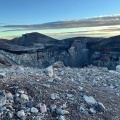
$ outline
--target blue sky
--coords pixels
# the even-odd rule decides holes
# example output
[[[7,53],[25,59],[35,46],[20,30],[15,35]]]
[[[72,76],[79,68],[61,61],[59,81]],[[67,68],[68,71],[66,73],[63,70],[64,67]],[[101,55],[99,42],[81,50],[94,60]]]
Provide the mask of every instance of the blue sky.
[[[60,39],[75,36],[92,36],[107,37],[120,34],[119,31],[120,26],[119,22],[120,14],[120,1],[118,0],[117,1],[113,0],[0,0],[0,38],[8,38],[8,39],[19,36],[22,34],[30,32],[38,32]],[[107,24],[109,20],[109,17],[111,21],[110,24]],[[98,23],[96,22],[103,23],[98,25]],[[92,26],[90,26],[91,22],[92,20]],[[104,28],[105,32],[102,32]]]

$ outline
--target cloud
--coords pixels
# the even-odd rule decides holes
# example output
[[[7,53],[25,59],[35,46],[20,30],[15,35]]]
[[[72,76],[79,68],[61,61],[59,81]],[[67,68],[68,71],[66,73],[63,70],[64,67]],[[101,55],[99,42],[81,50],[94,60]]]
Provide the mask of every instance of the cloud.
[[[18,31],[33,30],[41,30],[56,29],[74,28],[92,27],[103,26],[107,26],[120,25],[120,15],[115,15],[111,16],[103,16],[91,18],[80,19],[68,20],[59,21],[46,23],[42,24],[38,24],[24,25],[5,25],[0,27],[5,28],[9,29],[4,31],[4,32],[13,31]]]
[[[59,39],[69,38],[72,37],[81,36],[98,37],[108,37],[120,34],[120,15],[111,15],[107,16],[102,16],[91,18],[78,19],[68,20],[59,21],[46,23],[42,24],[38,24],[22,25],[2,25],[2,24],[0,25],[1,31],[0,33],[3,37],[5,34],[9,34],[9,36],[6,38],[12,38],[12,36],[11,35],[16,34],[17,36],[21,36],[19,35],[30,32],[39,32],[50,36]]]
[[[57,38],[61,39],[73,37],[87,37],[85,36],[90,37],[108,37],[118,35],[120,34],[120,28],[116,28],[112,29],[114,28],[108,29],[110,28],[107,29],[103,28],[105,29],[100,29],[96,30],[98,29],[92,30],[78,31],[72,32],[68,32],[54,33],[47,33],[49,34],[46,34],[50,36],[59,39]]]

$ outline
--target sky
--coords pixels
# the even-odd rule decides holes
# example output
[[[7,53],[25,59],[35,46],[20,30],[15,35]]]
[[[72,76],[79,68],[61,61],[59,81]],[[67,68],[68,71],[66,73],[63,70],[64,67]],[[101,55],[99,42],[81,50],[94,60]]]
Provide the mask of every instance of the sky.
[[[79,36],[100,37],[108,37],[118,35],[120,35],[120,0],[0,0],[0,38],[10,39],[21,36],[22,34],[34,32],[38,32],[52,37],[57,39],[61,39]]]

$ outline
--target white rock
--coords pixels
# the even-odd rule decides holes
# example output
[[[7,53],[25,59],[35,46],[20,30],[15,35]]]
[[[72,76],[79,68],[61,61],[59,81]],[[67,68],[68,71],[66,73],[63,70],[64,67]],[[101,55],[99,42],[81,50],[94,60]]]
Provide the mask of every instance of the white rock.
[[[28,101],[29,100],[28,95],[24,94],[21,94],[21,98],[24,99]]]
[[[62,110],[63,115],[68,114],[69,114],[69,111],[65,110]]]
[[[95,105],[97,102],[92,96],[88,96],[84,95],[83,98],[87,104],[91,105]]]
[[[67,94],[67,98],[68,96],[69,98],[74,96],[72,95],[74,94]]]
[[[50,66],[46,68],[46,73],[47,71],[48,76],[53,77],[54,73],[53,71],[53,67],[51,66]]]
[[[40,104],[40,112],[43,113],[47,112],[47,108],[45,104],[41,105],[43,104]]]
[[[20,118],[25,116],[25,114],[24,110],[19,111],[17,112],[17,116]]]
[[[24,94],[24,90],[19,89],[18,91],[17,89],[17,93]]]
[[[51,99],[54,100],[56,99],[54,93],[51,94]]]
[[[95,108],[90,108],[89,111],[91,114],[95,114],[96,112],[97,111],[93,109]]]
[[[53,100],[61,98],[59,96],[59,94],[55,93],[54,93],[51,94],[51,99]]]
[[[13,99],[13,97],[12,93],[8,92],[10,93],[6,93],[5,95],[7,100],[9,100]]]
[[[119,72],[120,72],[120,65],[117,65],[116,67],[116,71]]]
[[[62,115],[61,114],[58,118],[58,120],[66,120],[64,116]]]
[[[25,103],[25,102],[29,101],[29,99],[28,95],[24,94],[21,94],[20,99],[19,99],[21,103]]]
[[[34,107],[32,107],[31,110],[32,113],[38,113],[38,109]]]

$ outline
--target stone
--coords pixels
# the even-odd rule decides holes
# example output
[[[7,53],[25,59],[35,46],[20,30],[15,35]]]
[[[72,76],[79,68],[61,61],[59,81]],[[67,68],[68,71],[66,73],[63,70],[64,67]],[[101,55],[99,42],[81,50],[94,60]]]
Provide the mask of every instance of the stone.
[[[17,116],[20,118],[24,117],[25,115],[25,114],[24,110],[21,110],[17,112]]]
[[[53,79],[49,79],[48,82],[51,82],[49,83],[53,82]]]
[[[28,101],[26,104],[27,107],[32,107],[33,106],[33,102],[32,101]]]
[[[66,120],[64,116],[62,115],[58,116],[58,119],[56,120]]]
[[[88,96],[84,95],[83,98],[87,104],[91,105],[95,105],[97,102],[92,96]]]
[[[13,113],[12,112],[8,112],[7,117],[8,115],[8,119],[12,119],[13,117]]]
[[[64,114],[63,113],[61,108],[57,108],[59,109],[56,109],[56,113],[60,115]]]
[[[6,103],[6,98],[5,97],[0,95],[0,107],[4,106]]]
[[[83,103],[81,103],[80,108],[80,113],[88,115],[86,114],[88,114],[88,110],[87,106]]]
[[[40,112],[43,113],[47,112],[47,108],[45,104],[41,105],[43,104],[40,104]]]
[[[120,72],[120,65],[117,65],[116,67],[116,71],[119,72]]]
[[[50,85],[48,84],[42,84],[43,87],[50,88]]]
[[[20,66],[16,66],[14,69],[14,71],[15,73],[20,74],[24,73],[24,68]]]
[[[67,94],[68,99],[69,98],[73,97],[73,95],[71,94]]]
[[[35,118],[31,120],[42,120],[43,118],[43,116],[35,116]]]
[[[90,108],[89,111],[90,114],[96,114],[96,110],[94,108]]]
[[[10,93],[6,93],[5,95],[7,100],[13,100],[13,97],[12,93],[8,92]]]
[[[70,113],[66,110],[62,110],[61,108],[57,108],[59,109],[56,109],[56,113],[60,115],[63,115],[68,114]]]
[[[61,98],[59,96],[59,94],[55,93],[54,93],[51,94],[51,99],[53,100]]]
[[[56,108],[56,107],[55,103],[54,105],[53,103],[51,106],[50,104],[50,110],[52,114],[55,110]]]
[[[22,110],[26,111],[26,107],[22,106],[18,108],[20,109],[18,110]]]
[[[31,109],[32,114],[33,113],[38,113],[39,112],[37,108],[33,107]]]
[[[53,77],[54,74],[53,69],[53,68],[54,67],[50,66],[46,68],[47,75],[50,77]]]
[[[60,107],[64,109],[65,108],[67,108],[67,104],[66,103],[62,103],[64,104]]]
[[[64,115],[69,114],[69,111],[65,110],[62,110],[62,114]]]
[[[75,100],[73,94],[67,94],[67,98],[72,101],[74,101]]]
[[[25,94],[21,94],[20,99],[24,100],[29,101],[29,99],[28,95]]]
[[[26,111],[27,112],[29,113],[31,110],[31,108],[27,108]]]
[[[106,109],[104,105],[100,102],[98,102],[95,107],[96,111],[101,112],[105,112]]]
[[[18,88],[17,93],[24,94],[25,93],[24,90],[19,89]]]

